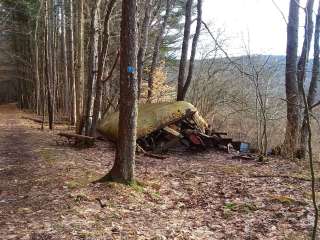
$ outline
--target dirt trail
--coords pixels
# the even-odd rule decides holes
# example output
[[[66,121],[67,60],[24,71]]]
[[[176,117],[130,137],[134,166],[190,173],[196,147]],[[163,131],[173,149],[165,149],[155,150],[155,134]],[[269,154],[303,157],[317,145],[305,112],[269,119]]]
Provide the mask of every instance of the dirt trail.
[[[19,205],[22,201],[24,205],[28,202],[22,199],[27,198],[29,192],[33,181],[38,173],[39,166],[38,157],[33,152],[34,145],[36,147],[35,139],[31,137],[31,134],[27,132],[25,127],[19,118],[19,111],[13,107],[15,106],[6,105],[8,106],[0,106],[0,174],[0,187],[1,204],[3,205],[10,202]]]
[[[67,225],[74,224],[72,220],[63,219],[76,216],[73,208],[77,205],[77,195],[73,196],[72,191],[80,187],[88,187],[93,179],[86,169],[95,158],[99,157],[99,146],[92,149],[79,150],[64,146],[57,145],[56,132],[61,130],[68,131],[68,126],[57,127],[56,131],[52,132],[47,129],[40,131],[40,124],[24,119],[23,116],[34,116],[28,113],[19,111],[14,104],[9,105],[0,105],[0,240],[19,239],[33,240],[56,239],[83,239],[79,233],[73,234],[73,227]],[[103,173],[106,169],[98,162],[93,168],[95,178]],[[100,153],[104,155],[105,148],[109,144],[103,144],[103,148]],[[94,206],[99,206],[98,202],[93,198]],[[75,162],[78,157],[84,161]],[[114,158],[109,150],[110,159]],[[98,168],[102,169],[99,174]],[[91,158],[90,154],[95,154]]]
[[[111,168],[114,157],[114,146],[106,142],[98,142],[94,148],[78,150],[65,145],[57,145],[55,132],[47,130],[41,131],[38,124],[21,118],[25,113],[20,112],[12,105],[0,106],[0,240],[14,239],[35,240],[84,240],[116,239],[143,240],[149,239],[158,240],[173,239],[177,240],[238,239],[309,239],[313,216],[309,181],[302,181],[301,177],[308,178],[308,164],[275,159],[265,163],[232,159],[230,155],[215,152],[193,153],[171,153],[167,159],[161,160],[138,156],[136,162],[136,175],[140,184],[129,186],[113,183],[92,185],[91,182],[102,176]],[[299,178],[259,177],[250,177],[250,175],[291,175]],[[67,126],[61,126],[59,130],[67,131]]]
[[[2,235],[0,239],[23,239],[24,234],[27,240],[31,236],[23,233],[28,231],[33,227],[29,224],[32,218],[43,217],[42,214],[37,212],[44,202],[48,203],[51,201],[50,196],[47,191],[47,186],[45,186],[38,180],[50,175],[50,169],[45,168],[46,164],[38,155],[35,150],[41,147],[41,143],[40,132],[33,131],[27,127],[25,122],[21,118],[21,114],[14,105],[0,106],[0,217],[0,231]]]

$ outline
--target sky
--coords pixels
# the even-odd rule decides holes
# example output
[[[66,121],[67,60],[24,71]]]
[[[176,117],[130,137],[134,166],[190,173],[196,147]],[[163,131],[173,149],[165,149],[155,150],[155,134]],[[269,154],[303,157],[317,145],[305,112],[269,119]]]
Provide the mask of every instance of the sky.
[[[262,54],[285,55],[286,47],[286,23],[282,15],[273,2],[274,1],[286,18],[288,16],[289,0],[208,0],[204,0],[203,7],[203,17],[204,21],[209,22],[213,31],[219,29],[223,31],[223,38],[226,39],[226,48],[231,55],[241,55],[245,53],[244,46],[245,45],[249,46],[251,54]],[[303,23],[304,17],[302,11],[301,13],[300,42],[302,42],[303,32]],[[304,6],[306,1],[302,0],[300,4]]]

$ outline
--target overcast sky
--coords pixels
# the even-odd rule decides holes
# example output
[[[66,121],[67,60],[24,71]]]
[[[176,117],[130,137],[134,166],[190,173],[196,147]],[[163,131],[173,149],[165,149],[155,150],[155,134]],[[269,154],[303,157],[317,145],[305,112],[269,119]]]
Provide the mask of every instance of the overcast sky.
[[[212,23],[212,29],[219,28],[224,30],[224,36],[227,40],[227,50],[233,55],[240,55],[244,53],[243,46],[243,41],[248,42],[248,39],[250,39],[249,43],[251,52],[256,53],[281,55],[285,55],[286,45],[286,23],[278,9],[275,6],[271,0],[204,0],[203,12],[205,21]],[[284,14],[286,18],[288,16],[289,0],[274,0],[274,1]],[[301,21],[300,25],[303,26],[303,16],[301,12]],[[304,5],[306,1],[302,0],[302,5]],[[299,37],[304,37],[301,33]]]

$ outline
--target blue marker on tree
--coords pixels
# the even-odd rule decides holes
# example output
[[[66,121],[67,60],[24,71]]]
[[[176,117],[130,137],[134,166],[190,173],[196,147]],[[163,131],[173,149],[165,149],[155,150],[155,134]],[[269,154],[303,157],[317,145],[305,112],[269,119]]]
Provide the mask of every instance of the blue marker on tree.
[[[131,66],[128,66],[127,71],[127,72],[131,74],[135,73],[136,70],[135,67]]]

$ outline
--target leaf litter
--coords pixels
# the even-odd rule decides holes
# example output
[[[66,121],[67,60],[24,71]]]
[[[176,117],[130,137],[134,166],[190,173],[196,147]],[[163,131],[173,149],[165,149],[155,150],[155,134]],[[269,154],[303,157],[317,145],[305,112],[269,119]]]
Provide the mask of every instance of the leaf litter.
[[[69,127],[61,125],[55,132],[41,131],[39,125],[21,118],[22,112],[0,110],[0,239],[31,239],[35,240],[50,239],[149,239],[157,240],[174,239],[309,239],[313,218],[308,169],[307,163],[272,158],[266,163],[233,159],[226,153],[210,151],[201,153],[183,152],[170,153],[166,159],[162,160],[138,155],[136,161],[136,170],[137,184],[126,186],[115,183],[93,184],[92,182],[105,174],[112,166],[115,152],[114,145],[108,142],[98,141],[95,147],[86,149],[77,149],[67,146],[56,146],[56,132]],[[317,182],[318,196],[320,193]]]

